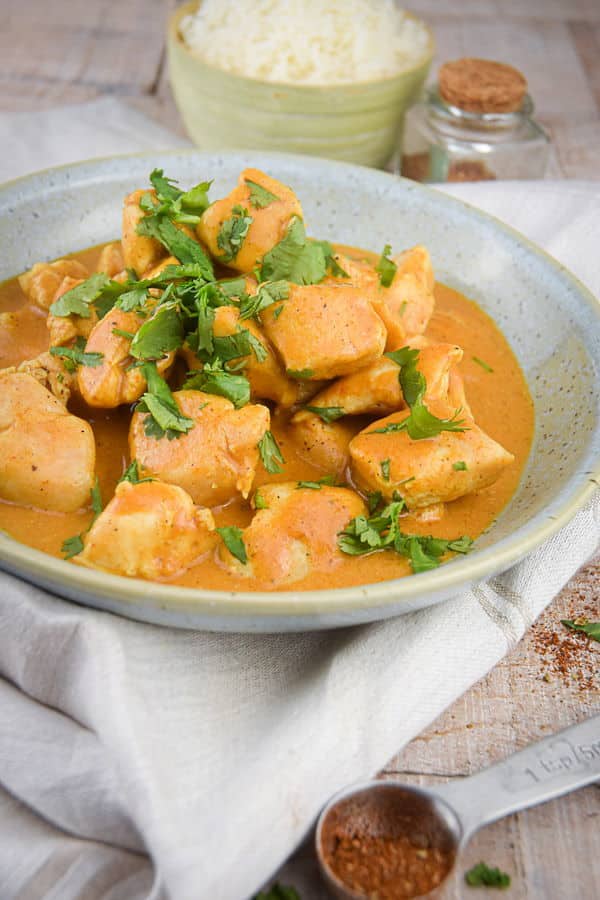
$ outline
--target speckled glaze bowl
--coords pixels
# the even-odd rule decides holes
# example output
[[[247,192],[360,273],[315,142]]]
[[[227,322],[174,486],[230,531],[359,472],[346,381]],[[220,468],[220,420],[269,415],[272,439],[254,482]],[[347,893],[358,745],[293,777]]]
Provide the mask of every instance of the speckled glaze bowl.
[[[417,97],[425,81],[435,49],[433,35],[427,28],[429,39],[421,60],[389,78],[346,85],[321,86],[281,84],[243,77],[208,65],[188,49],[179,34],[179,23],[183,17],[198,8],[198,0],[177,9],[169,21],[167,39],[170,81],[176,103],[190,137],[203,150],[243,147],[263,151],[282,151],[315,155],[373,166],[382,167],[390,160],[397,144],[405,111]]]
[[[93,161],[37,174],[0,187],[0,280],[22,272],[32,264],[118,237],[120,230],[120,208],[123,195],[146,183],[149,171],[158,166],[185,185],[214,177],[213,197],[229,192],[242,168],[253,165],[292,185],[302,200],[310,233],[323,238],[376,249],[390,241],[397,248],[421,242],[429,247],[437,277],[476,300],[500,325],[524,369],[535,403],[536,429],[533,450],[517,493],[492,528],[478,539],[475,550],[430,572],[372,585],[305,592],[231,592],[199,590],[118,577],[88,570],[41,553],[0,534],[0,567],[79,602],[155,623],[223,631],[289,631],[344,626],[410,612],[454,596],[471,584],[508,568],[566,523],[594,492],[592,478],[600,476],[600,305],[565,269],[518,234],[480,211],[428,188],[374,170],[302,156],[232,152],[217,154],[188,153],[150,154]]]

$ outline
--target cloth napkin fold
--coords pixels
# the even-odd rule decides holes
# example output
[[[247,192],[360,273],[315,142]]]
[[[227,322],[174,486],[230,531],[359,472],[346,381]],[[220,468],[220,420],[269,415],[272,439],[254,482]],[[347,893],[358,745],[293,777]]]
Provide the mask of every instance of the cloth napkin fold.
[[[333,632],[259,636],[184,632],[137,623],[75,605],[0,572],[0,896],[5,900],[97,900],[242,900],[251,896],[298,845],[329,795],[350,781],[375,773],[399,749],[506,654],[575,571],[593,554],[600,540],[600,502],[597,498],[541,548],[509,571],[439,606],[390,621]],[[446,190],[496,214],[547,248],[600,293],[600,261],[597,254],[600,185],[577,183],[501,183],[453,186]],[[106,153],[123,151],[121,123],[128,121],[128,111],[114,100],[81,106],[71,131],[67,158],[88,153],[92,140]],[[27,167],[65,162],[61,145],[37,128],[37,157],[26,156]],[[174,146],[172,137],[138,115],[135,140],[151,149]],[[0,138],[10,131],[12,161],[23,158],[13,116],[0,117]],[[43,113],[53,134],[74,108]],[[304,900],[321,896],[318,886],[305,884]],[[34,124],[20,113],[25,142]]]

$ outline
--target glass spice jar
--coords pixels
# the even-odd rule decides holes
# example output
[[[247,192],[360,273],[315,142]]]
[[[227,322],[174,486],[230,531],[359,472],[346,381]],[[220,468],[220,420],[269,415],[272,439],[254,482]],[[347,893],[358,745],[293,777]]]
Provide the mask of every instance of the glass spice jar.
[[[405,122],[401,174],[422,182],[474,181],[496,179],[533,179],[543,177],[547,166],[550,142],[547,133],[533,117],[534,104],[526,90],[527,84],[521,73],[509,66],[485,60],[464,59],[447,64],[441,68],[438,83],[429,88],[424,100],[408,111]]]

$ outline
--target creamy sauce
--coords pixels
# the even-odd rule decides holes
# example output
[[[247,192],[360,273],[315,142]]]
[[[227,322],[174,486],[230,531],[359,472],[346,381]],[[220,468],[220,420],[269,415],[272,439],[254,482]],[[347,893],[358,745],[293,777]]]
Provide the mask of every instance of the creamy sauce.
[[[464,378],[466,394],[477,424],[515,456],[515,463],[504,470],[494,485],[446,505],[445,514],[439,522],[421,523],[408,514],[402,520],[403,531],[453,538],[466,534],[476,539],[497,517],[515,491],[530,450],[534,421],[533,405],[524,376],[506,340],[492,320],[474,302],[439,282],[435,287],[436,309],[425,334],[435,340],[459,344],[465,353],[459,369]],[[52,513],[19,506],[0,500],[0,528],[21,542],[60,558],[63,540],[86,529],[92,520],[90,510],[70,514]],[[127,438],[131,410],[123,407],[116,410],[93,410],[72,399],[69,409],[91,422],[97,445],[97,472],[105,504],[110,498],[128,462]],[[0,313],[13,312],[18,318],[19,343],[14,342],[12,329],[0,327],[0,369],[34,357],[49,347],[44,312],[30,304],[14,278],[0,287]],[[365,557],[351,557],[338,553],[329,571],[319,571],[292,585],[293,591],[373,583],[410,574],[408,561],[391,552],[378,552]],[[273,414],[271,426],[286,460],[284,475],[268,475],[260,465],[254,486],[270,481],[315,480],[327,474],[300,458],[286,430],[287,416]],[[196,587],[226,590],[251,590],[265,587],[249,579],[236,577],[223,568],[216,555],[173,579],[173,583]],[[247,526],[253,516],[249,503],[240,499],[213,511],[217,526],[228,525]],[[93,248],[73,255],[93,272],[101,248]],[[366,419],[349,417],[345,420],[354,433],[363,429]],[[474,355],[494,369],[490,373],[473,360]],[[354,250],[353,255],[374,259],[373,255]]]

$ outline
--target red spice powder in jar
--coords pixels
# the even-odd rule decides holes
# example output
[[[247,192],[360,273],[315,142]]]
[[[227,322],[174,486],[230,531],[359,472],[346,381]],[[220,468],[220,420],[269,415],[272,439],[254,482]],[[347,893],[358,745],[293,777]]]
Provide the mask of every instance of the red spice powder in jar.
[[[364,791],[339,802],[330,811],[323,824],[321,834],[321,854],[331,874],[349,890],[360,896],[380,900],[396,900],[421,896],[435,889],[445,878],[453,866],[455,856],[454,843],[449,833],[440,828],[439,821],[428,813],[428,802],[425,798],[422,803],[407,791],[405,803],[400,788],[388,789],[382,781],[382,789]]]

